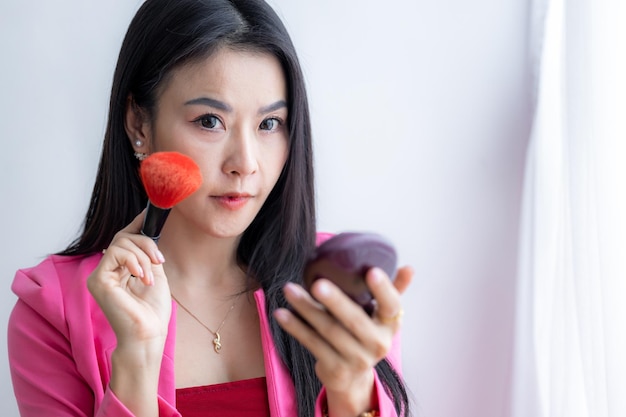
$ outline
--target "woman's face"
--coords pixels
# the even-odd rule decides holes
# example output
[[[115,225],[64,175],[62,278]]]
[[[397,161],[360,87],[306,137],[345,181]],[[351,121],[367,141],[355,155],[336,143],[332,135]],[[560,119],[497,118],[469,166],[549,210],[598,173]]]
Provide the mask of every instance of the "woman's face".
[[[255,217],[276,183],[286,161],[289,147],[287,93],[285,78],[280,63],[271,54],[239,51],[222,48],[205,60],[176,69],[168,80],[159,97],[154,119],[150,125],[150,151],[177,151],[193,158],[203,174],[203,183],[199,190],[173,208],[168,221],[193,233],[199,232],[218,237],[236,237],[242,234]]]

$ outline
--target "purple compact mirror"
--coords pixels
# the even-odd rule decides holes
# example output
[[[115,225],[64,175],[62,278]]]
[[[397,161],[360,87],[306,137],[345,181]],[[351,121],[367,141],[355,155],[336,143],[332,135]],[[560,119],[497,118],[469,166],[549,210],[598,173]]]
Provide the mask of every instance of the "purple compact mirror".
[[[333,236],[319,246],[305,268],[304,275],[304,287],[309,290],[315,280],[322,277],[328,279],[334,283],[371,316],[375,308],[375,302],[364,280],[365,275],[370,268],[377,267],[385,271],[390,278],[394,279],[397,266],[397,254],[392,244],[380,235],[372,233],[345,232]]]

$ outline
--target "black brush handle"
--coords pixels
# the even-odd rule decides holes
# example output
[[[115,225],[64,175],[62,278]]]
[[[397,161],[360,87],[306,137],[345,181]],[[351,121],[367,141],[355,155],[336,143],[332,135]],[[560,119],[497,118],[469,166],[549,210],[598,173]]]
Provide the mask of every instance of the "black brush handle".
[[[146,213],[142,227],[141,233],[146,236],[152,238],[155,243],[158,243],[162,229],[171,210],[170,208],[166,209],[160,208],[154,205],[149,201],[148,201]]]

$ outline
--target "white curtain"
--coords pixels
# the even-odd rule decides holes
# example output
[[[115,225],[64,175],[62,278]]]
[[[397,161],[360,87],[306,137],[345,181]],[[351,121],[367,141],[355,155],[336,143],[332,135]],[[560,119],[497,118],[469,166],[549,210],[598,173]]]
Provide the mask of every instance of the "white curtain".
[[[516,335],[512,381],[511,417],[626,417],[626,0],[533,0],[530,49],[534,55],[536,83],[535,117],[527,157],[520,239]]]

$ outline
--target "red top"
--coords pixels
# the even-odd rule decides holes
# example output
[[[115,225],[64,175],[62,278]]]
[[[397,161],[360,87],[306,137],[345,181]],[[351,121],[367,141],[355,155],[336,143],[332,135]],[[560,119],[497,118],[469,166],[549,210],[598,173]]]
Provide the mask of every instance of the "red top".
[[[266,377],[255,378],[211,385],[176,389],[176,407],[183,417],[269,417],[270,415],[267,392]]]

